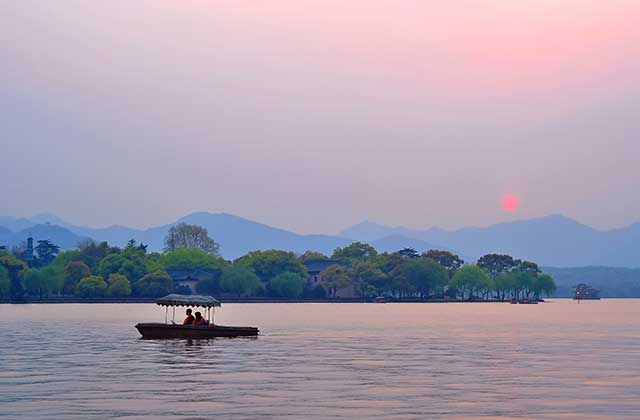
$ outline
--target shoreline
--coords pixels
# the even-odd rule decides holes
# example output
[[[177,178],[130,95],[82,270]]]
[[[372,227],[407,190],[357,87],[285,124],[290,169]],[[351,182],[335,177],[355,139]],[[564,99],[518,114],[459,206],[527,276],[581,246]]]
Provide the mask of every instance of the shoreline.
[[[144,298],[140,297],[132,298],[115,298],[111,299],[107,298],[92,299],[69,297],[62,297],[58,298],[50,298],[46,299],[30,298],[11,300],[4,299],[0,300],[0,304],[15,304],[19,305],[26,304],[127,304],[155,303],[158,298]],[[359,298],[341,299],[284,299],[262,298],[224,298],[221,303],[377,303],[372,300]],[[407,299],[405,300],[390,300],[383,303],[490,303],[504,303],[509,304],[510,300],[480,300],[476,301],[458,300],[431,300]],[[542,300],[538,303],[543,303],[546,301]]]

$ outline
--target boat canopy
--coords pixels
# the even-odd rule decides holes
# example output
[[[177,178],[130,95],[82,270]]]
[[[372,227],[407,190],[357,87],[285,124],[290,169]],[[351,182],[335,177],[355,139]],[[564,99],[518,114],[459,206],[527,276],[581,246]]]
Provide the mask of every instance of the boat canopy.
[[[189,295],[171,294],[156,300],[156,303],[161,306],[186,306],[203,307],[208,308],[221,306],[221,302],[211,296],[197,295]]]

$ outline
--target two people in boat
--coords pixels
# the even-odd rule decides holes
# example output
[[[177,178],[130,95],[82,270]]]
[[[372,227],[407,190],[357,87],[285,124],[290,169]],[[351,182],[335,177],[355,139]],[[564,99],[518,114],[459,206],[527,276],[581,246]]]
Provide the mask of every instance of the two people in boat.
[[[186,311],[186,315],[187,315],[183,322],[183,325],[209,325],[209,321],[208,321],[202,316],[201,312],[196,312],[194,317],[192,313],[192,309],[189,307]]]

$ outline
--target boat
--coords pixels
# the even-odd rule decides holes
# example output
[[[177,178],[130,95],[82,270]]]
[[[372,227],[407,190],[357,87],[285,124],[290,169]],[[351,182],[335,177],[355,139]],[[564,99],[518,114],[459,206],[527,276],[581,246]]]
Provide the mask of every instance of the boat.
[[[510,301],[511,304],[518,304],[518,300],[515,298],[511,298]]]
[[[522,304],[538,304],[538,301],[534,299],[532,300],[528,298],[523,298],[517,303]]]
[[[206,339],[220,337],[256,337],[259,333],[259,329],[255,327],[235,326],[223,326],[214,324],[215,307],[221,307],[221,302],[211,296],[171,294],[157,300],[155,304],[165,307],[165,323],[139,323],[134,326],[144,339]],[[211,322],[207,325],[184,325],[175,323],[175,307],[189,307],[202,308],[206,311],[207,317]],[[168,311],[171,306],[173,314],[171,322],[168,321]]]
[[[386,303],[386,301],[385,297],[381,296],[379,296],[374,299],[374,303]]]

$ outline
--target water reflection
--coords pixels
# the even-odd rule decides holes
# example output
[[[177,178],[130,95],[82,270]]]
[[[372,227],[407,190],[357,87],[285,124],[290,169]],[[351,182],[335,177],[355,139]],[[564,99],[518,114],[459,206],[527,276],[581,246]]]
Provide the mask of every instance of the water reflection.
[[[212,418],[373,418],[396,419],[431,418],[520,418],[569,419],[640,418],[640,341],[639,336],[640,304],[622,300],[573,305],[569,300],[540,305],[448,304],[365,305],[361,304],[227,304],[216,318],[221,323],[258,325],[263,333],[259,338],[191,340],[141,340],[133,324],[158,317],[151,305],[78,305],[0,305],[0,315],[4,320],[0,350],[0,405],[7,418]]]

